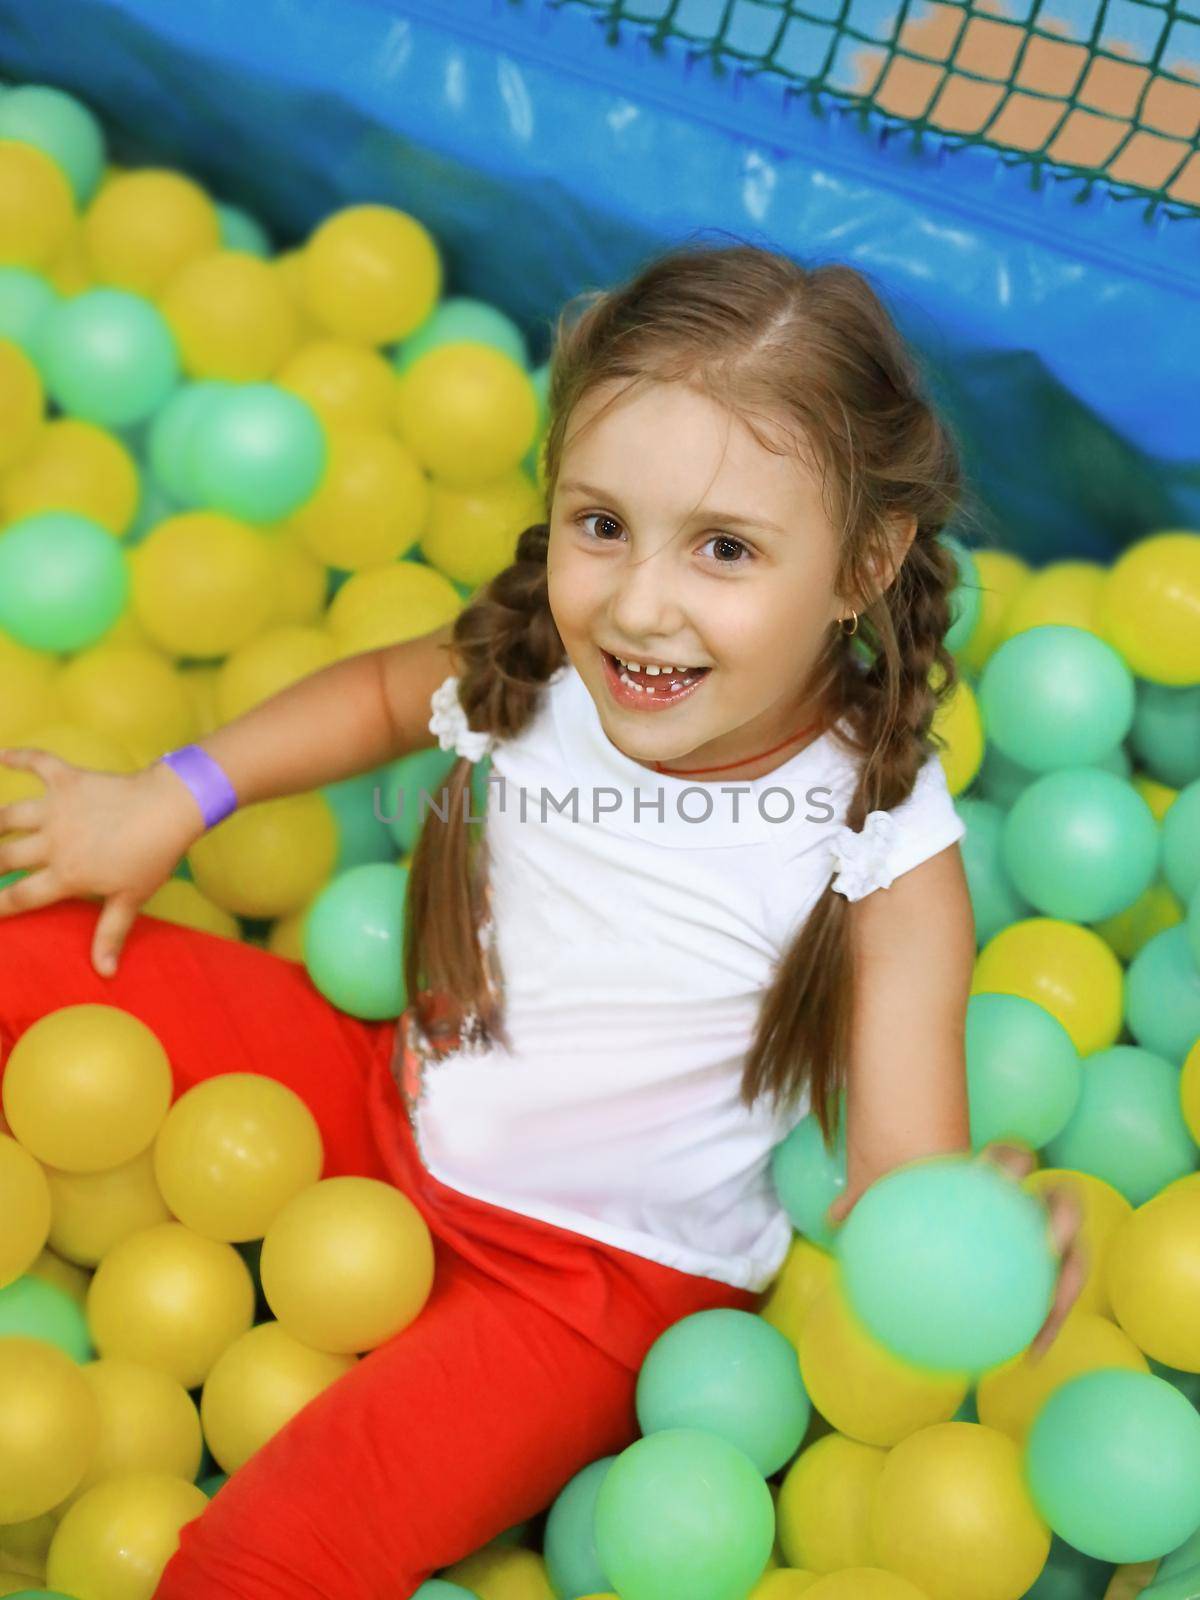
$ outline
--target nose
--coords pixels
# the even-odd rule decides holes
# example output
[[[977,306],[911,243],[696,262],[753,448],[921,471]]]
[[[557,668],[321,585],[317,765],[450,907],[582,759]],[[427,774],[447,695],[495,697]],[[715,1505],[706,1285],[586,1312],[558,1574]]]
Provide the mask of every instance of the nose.
[[[681,591],[682,576],[679,572],[672,547],[668,543],[663,548],[615,563],[609,609],[614,632],[632,645],[637,641],[649,654],[660,642],[679,638],[684,630],[685,615]]]

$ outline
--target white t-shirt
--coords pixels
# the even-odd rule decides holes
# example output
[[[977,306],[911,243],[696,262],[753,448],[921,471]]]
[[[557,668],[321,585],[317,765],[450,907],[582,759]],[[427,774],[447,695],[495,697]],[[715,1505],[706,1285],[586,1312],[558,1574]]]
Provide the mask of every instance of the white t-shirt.
[[[783,1262],[793,1230],[773,1190],[769,1169],[771,1149],[808,1110],[807,1098],[782,1119],[740,1103],[739,1087],[761,1000],[775,964],[833,876],[830,836],[841,825],[854,787],[856,757],[827,733],[766,777],[725,786],[652,772],[623,754],[607,738],[588,689],[568,662],[549,681],[526,730],[492,751],[487,810],[493,938],[504,984],[502,1005],[513,1048],[470,1046],[427,1060],[412,1117],[422,1158],[435,1177],[456,1190],[686,1271],[752,1290],[764,1289]],[[898,827],[889,862],[898,875],[957,841],[964,833],[936,755],[923,768],[911,798],[892,813]]]

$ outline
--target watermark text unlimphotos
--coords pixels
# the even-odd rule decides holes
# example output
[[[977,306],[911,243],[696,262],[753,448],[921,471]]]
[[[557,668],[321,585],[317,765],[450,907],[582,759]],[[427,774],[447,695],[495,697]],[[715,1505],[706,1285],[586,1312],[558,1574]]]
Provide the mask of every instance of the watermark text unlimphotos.
[[[756,791],[750,783],[709,786],[692,785],[676,791],[635,787],[630,795],[612,786],[574,785],[558,796],[544,785],[536,789],[510,783],[494,770],[487,777],[488,786],[497,786],[494,809],[507,814],[511,808],[520,821],[548,821],[551,814],[594,823],[623,810],[637,824],[663,824],[671,814],[688,824],[702,825],[718,816],[735,824],[754,814],[767,823],[790,823],[801,803],[809,809],[803,820],[815,823],[830,823],[837,812],[829,802],[833,792],[829,787],[813,787],[799,795],[791,788],[779,784]],[[390,825],[403,819],[420,823],[432,811],[443,821],[448,820],[451,802],[449,788],[413,790],[400,785],[385,797],[379,784],[372,790],[375,819]],[[487,815],[472,815],[473,794],[469,785],[460,796],[464,823],[483,823]]]

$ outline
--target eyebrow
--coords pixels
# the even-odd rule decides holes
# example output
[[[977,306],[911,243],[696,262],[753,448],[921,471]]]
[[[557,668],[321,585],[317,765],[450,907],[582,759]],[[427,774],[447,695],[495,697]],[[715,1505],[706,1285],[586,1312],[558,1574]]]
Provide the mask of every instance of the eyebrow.
[[[722,511],[712,508],[701,507],[693,513],[693,520],[705,520],[760,529],[783,535],[786,531],[770,520],[756,516]],[[558,485],[563,492],[579,491],[593,498],[617,504],[618,500],[611,492],[578,480],[567,480]]]

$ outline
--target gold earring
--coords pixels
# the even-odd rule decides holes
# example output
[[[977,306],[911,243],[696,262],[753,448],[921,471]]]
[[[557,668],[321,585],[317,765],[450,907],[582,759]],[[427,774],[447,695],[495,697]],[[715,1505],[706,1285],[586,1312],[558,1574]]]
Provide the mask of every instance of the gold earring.
[[[856,633],[858,625],[858,612],[852,612],[853,620],[853,624],[848,630],[845,626],[846,618],[840,619],[841,625],[841,631],[844,637],[851,637]]]

